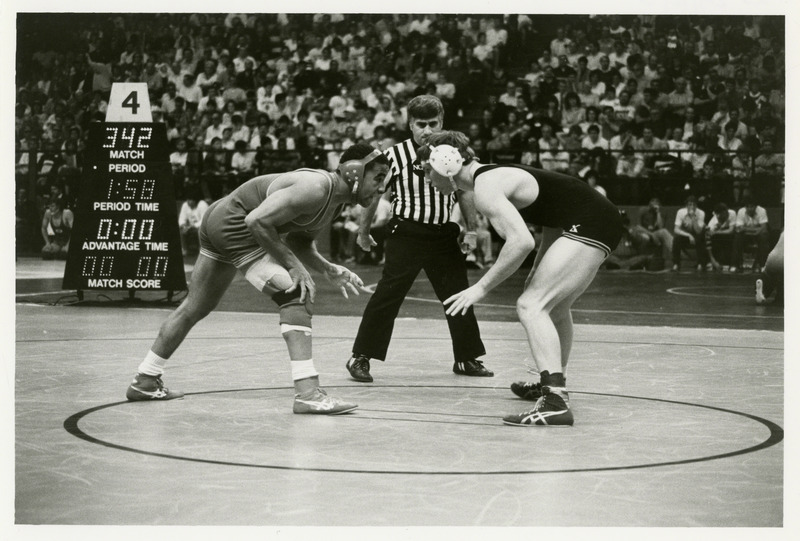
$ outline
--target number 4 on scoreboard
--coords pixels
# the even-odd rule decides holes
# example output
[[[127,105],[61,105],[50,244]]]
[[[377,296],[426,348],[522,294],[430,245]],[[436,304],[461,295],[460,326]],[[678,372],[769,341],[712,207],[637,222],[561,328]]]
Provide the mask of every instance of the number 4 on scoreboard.
[[[147,84],[142,82],[130,83],[132,82],[125,82],[121,83],[113,83],[112,87],[105,122],[152,122],[152,115]]]
[[[138,91],[132,91],[122,102],[122,107],[126,107],[130,108],[133,115],[136,115],[140,105],[137,99]]]

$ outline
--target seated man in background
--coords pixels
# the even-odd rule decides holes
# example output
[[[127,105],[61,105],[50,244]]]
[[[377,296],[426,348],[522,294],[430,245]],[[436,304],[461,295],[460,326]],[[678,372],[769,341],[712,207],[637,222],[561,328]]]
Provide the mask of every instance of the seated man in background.
[[[745,198],[743,207],[738,210],[736,217],[733,260],[731,272],[742,271],[744,250],[747,244],[756,244],[756,255],[752,269],[753,273],[758,273],[766,262],[769,251],[769,241],[768,218],[766,209],[758,205],[750,198]]]
[[[64,198],[54,197],[49,200],[48,206],[44,214],[41,226],[41,231],[45,244],[41,250],[42,258],[47,260],[54,259],[66,259],[69,248],[71,230],[73,226],[74,217],[71,210],[64,208]]]
[[[705,226],[705,214],[703,210],[698,208],[695,196],[689,196],[684,207],[678,209],[674,223],[674,235],[672,255],[673,265],[672,270],[677,272],[680,268],[681,252],[690,247],[695,247],[697,254],[697,270],[704,270],[707,262],[707,255],[704,236]]]
[[[706,231],[706,246],[709,256],[710,264],[714,270],[728,271],[732,260],[733,240],[735,230],[736,214],[732,209],[729,209],[725,203],[720,202],[715,206],[712,218],[709,221]]]
[[[650,246],[654,250],[655,260],[660,258],[661,263],[657,270],[663,269],[663,262],[669,260],[672,254],[673,236],[665,227],[666,222],[661,207],[660,199],[656,197],[650,199],[648,206],[640,209],[639,216],[639,225],[634,226],[631,232],[632,236],[640,242]]]
[[[203,216],[208,208],[208,204],[200,196],[198,188],[187,190],[187,198],[182,205],[179,214],[178,221],[181,238],[182,252],[184,256],[197,254],[199,250],[199,239],[198,235]]]

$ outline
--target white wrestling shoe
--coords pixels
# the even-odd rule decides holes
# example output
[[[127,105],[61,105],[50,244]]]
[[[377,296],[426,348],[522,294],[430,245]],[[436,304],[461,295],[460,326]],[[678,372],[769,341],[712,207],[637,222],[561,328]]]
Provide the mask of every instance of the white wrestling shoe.
[[[356,409],[359,405],[346,402],[340,399],[334,397],[328,396],[324,390],[317,388],[309,398],[302,398],[296,394],[293,407],[293,412],[297,414],[324,414],[333,415],[347,413]]]

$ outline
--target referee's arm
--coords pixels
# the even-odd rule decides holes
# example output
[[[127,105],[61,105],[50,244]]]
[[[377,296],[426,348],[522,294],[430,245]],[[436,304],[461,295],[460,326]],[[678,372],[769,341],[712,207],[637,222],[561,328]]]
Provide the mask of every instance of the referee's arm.
[[[357,244],[365,251],[369,252],[373,246],[376,246],[377,244],[370,234],[371,226],[379,204],[382,197],[375,197],[369,206],[364,208],[359,217],[359,227],[357,237]]]

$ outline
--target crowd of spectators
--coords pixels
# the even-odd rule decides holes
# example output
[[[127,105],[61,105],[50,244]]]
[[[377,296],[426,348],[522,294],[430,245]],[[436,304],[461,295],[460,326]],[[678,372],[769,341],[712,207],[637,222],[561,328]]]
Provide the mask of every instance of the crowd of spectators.
[[[153,119],[166,124],[178,196],[198,192],[209,203],[251,176],[303,167],[334,169],[343,150],[361,140],[383,149],[408,136],[405,104],[413,95],[435,93],[445,104],[447,127],[464,129],[484,161],[515,161],[574,174],[606,189],[613,202],[638,204],[660,190],[652,181],[672,175],[681,179],[680,190],[707,190],[734,205],[749,195],[776,197],[773,183],[755,183],[760,174],[782,180],[784,139],[784,25],[781,17],[739,16],[586,16],[383,14],[20,14],[19,23],[16,112],[17,239],[28,239],[29,220],[37,231],[53,184],[59,186],[66,208],[74,208],[89,123],[104,120],[112,82],[148,82]]]
[[[748,195],[776,206],[783,203],[785,104],[784,30],[782,18],[757,17],[716,17],[610,16],[606,17],[576,17],[557,27],[551,41],[542,43],[522,75],[508,80],[490,96],[481,119],[468,126],[472,145],[490,161],[518,161],[583,177],[589,174],[607,184],[606,193],[616,203],[636,205],[657,194],[677,205],[689,193],[738,206]]]

